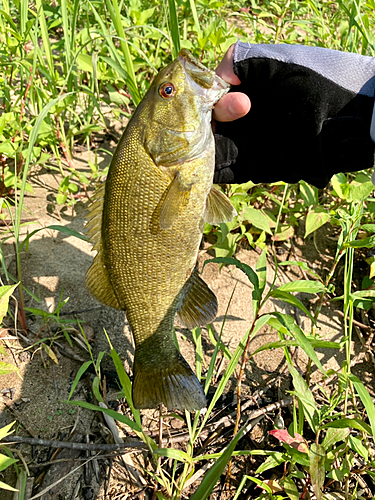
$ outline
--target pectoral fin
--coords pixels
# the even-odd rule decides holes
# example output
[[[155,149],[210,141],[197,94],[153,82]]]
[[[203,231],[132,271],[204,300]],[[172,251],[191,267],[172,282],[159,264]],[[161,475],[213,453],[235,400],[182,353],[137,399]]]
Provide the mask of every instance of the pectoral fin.
[[[165,197],[160,208],[159,223],[161,229],[166,230],[171,228],[178,217],[179,209],[188,203],[190,192],[192,185],[187,183],[182,178],[178,171],[169,186]]]
[[[206,210],[204,216],[205,221],[211,224],[217,224],[225,222],[230,222],[237,215],[237,211],[233,206],[230,201],[224,194],[221,190],[214,186],[212,186],[207,198],[206,206]]]
[[[198,326],[203,326],[213,321],[216,317],[218,305],[216,296],[210,289],[206,283],[201,279],[196,268],[195,268],[184,288],[182,292],[181,305],[178,311],[178,316],[187,328],[192,328]]]

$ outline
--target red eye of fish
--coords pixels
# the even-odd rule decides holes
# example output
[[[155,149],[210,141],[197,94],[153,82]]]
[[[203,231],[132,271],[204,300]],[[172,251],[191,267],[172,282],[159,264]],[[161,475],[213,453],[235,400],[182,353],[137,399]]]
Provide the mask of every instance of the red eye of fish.
[[[159,94],[165,99],[169,99],[174,96],[175,92],[175,88],[173,84],[169,82],[165,82],[167,83],[163,83],[159,88]]]

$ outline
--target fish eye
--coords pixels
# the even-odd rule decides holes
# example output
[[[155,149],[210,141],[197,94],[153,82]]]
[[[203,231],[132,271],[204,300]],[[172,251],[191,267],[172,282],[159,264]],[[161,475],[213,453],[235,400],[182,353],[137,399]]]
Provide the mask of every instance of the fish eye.
[[[165,99],[169,99],[174,96],[176,91],[174,86],[173,84],[169,82],[166,82],[159,86],[159,95]]]

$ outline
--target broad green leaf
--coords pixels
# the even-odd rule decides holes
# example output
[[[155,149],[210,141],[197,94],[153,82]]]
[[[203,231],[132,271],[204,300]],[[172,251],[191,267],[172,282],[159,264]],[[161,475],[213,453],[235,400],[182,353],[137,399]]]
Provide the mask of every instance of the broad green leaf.
[[[279,321],[292,335],[296,340],[298,344],[304,351],[307,355],[316,365],[322,373],[326,373],[318,358],[316,353],[310,342],[307,338],[302,330],[294,321],[290,316],[280,313],[276,312],[272,314],[279,320]]]
[[[296,369],[289,363],[288,364],[289,370],[292,376],[295,389],[295,393],[302,404],[305,411],[305,415],[308,422],[313,431],[316,432],[319,421],[319,412],[316,403],[312,394],[305,381]]]
[[[92,57],[89,55],[80,53],[77,57],[76,59],[77,65],[82,71],[87,72],[93,74],[93,70]]]
[[[322,491],[324,483],[325,475],[325,452],[322,446],[314,442],[311,444],[309,456],[310,456],[310,472],[311,484],[317,500],[322,500]]]
[[[322,426],[322,429],[330,427],[339,428],[347,428],[345,427],[356,429],[362,432],[364,432],[370,435],[372,435],[372,430],[370,426],[364,422],[358,419],[345,418],[341,418],[343,419],[335,420]]]
[[[366,199],[371,193],[374,189],[374,186],[371,181],[369,181],[361,184],[357,186],[350,184],[350,191],[349,200],[347,200],[351,202],[356,201],[362,201]]]
[[[290,457],[291,461],[293,461],[303,466],[304,467],[309,467],[310,463],[309,456],[305,453],[303,453],[290,446],[286,444],[284,444],[284,448],[285,447],[287,451],[287,455]]]
[[[359,226],[359,228],[371,233],[375,233],[375,224],[363,224]]]
[[[327,475],[328,478],[331,478],[337,481],[341,482],[347,475],[348,477],[350,473],[349,469],[345,468],[341,463],[341,465],[340,469],[332,469]],[[337,497],[335,497],[331,500],[337,500]],[[344,500],[345,497],[342,497],[342,500]],[[326,500],[326,498],[323,499]]]
[[[259,284],[259,291],[261,297],[262,295],[264,290],[267,282],[267,255],[266,250],[263,250],[260,256],[257,261],[256,266],[256,272],[258,276]]]
[[[330,218],[330,214],[326,212],[326,210],[321,207],[317,207],[308,212],[306,219],[306,225],[304,239],[310,234],[315,231],[326,223],[327,223]]]
[[[334,444],[339,441],[344,441],[349,434],[350,433],[350,429],[349,428],[329,427],[328,429],[327,427],[327,432],[325,437],[321,445],[325,450],[328,450]]]
[[[267,457],[267,458],[258,468],[255,473],[257,474],[261,474],[267,470],[272,469],[273,469],[286,462],[285,458],[285,454],[278,452]]]
[[[272,494],[272,490],[270,486],[266,483],[257,478],[251,476],[247,476],[248,478],[249,479],[259,486],[260,488],[264,490],[268,493]],[[198,498],[197,500],[199,500]]]
[[[316,293],[325,292],[326,288],[321,282],[308,280],[296,280],[291,282],[287,283],[281,285],[277,290],[291,292],[312,293]]]
[[[111,102],[118,105],[119,106],[125,106],[130,103],[129,102],[129,98],[123,95],[116,89],[108,83],[106,85],[109,96]]]
[[[365,298],[369,297],[371,298],[375,298],[375,290],[362,290],[360,291],[354,292],[350,294],[353,299],[360,298]]]
[[[362,239],[344,243],[344,248],[348,247],[357,248],[373,248],[375,245],[375,235],[374,235],[367,238]]]
[[[271,316],[270,314],[266,314],[264,315],[259,317],[256,322],[252,333],[253,337],[265,324],[267,324]]]
[[[306,206],[318,205],[318,192],[317,188],[314,187],[304,181],[300,181],[299,185],[300,191],[301,196]]]
[[[220,243],[216,243],[214,247],[216,258],[230,258],[235,252],[237,248],[238,235],[233,233],[229,232],[226,236]]]
[[[56,201],[58,205],[64,205],[67,200],[68,196],[66,193],[58,193],[56,196]]]
[[[293,335],[297,341],[299,345],[304,351],[308,356],[315,364],[323,374],[327,374],[325,370],[321,364],[315,351],[309,340],[306,337],[304,333],[300,327],[296,324],[294,324],[292,330]]]
[[[1,323],[3,319],[8,311],[9,299],[18,285],[18,283],[14,285],[8,285],[0,286],[0,321]]]
[[[362,402],[365,407],[370,423],[372,430],[372,435],[375,436],[375,407],[371,397],[364,385],[357,377],[352,374],[349,374],[348,377],[353,384]]]
[[[246,220],[256,227],[268,233],[268,234],[272,234],[269,224],[268,218],[263,214],[261,210],[258,210],[250,206],[248,206],[241,212],[240,216],[242,220]]]
[[[361,440],[356,437],[349,435],[348,439],[349,445],[352,450],[356,452],[360,455],[361,455],[367,462],[369,457],[368,450],[363,444]]]
[[[0,440],[1,440],[6,436],[10,435],[13,431],[10,431],[12,426],[15,424],[15,421],[1,428],[0,429]]]
[[[187,462],[191,464],[193,464],[193,462],[192,457],[185,452],[183,451],[171,448],[159,448],[153,451],[156,453],[156,454],[167,458],[171,458],[177,460],[181,462]]]
[[[285,477],[282,484],[284,487],[285,492],[289,498],[291,500],[299,500],[299,495],[298,490],[292,478],[288,476],[286,477]]]
[[[340,173],[339,174],[335,174],[331,179],[331,184],[332,182],[333,187],[337,194],[341,199],[347,199],[348,191],[347,187],[348,189],[347,179],[345,175],[346,174]]]
[[[316,322],[314,318],[308,310],[299,299],[290,293],[288,292],[283,291],[279,289],[274,289],[270,294],[271,297],[277,298],[285,302],[295,306],[304,312],[311,320],[315,325]]]
[[[0,453],[0,472],[4,470],[11,465],[17,462],[19,460],[11,458],[5,455]]]

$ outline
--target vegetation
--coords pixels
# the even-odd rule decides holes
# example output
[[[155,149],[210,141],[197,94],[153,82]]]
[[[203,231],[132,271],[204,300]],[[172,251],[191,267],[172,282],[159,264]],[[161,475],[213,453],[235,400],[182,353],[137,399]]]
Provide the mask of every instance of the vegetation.
[[[279,182],[270,186],[247,184],[224,187],[239,213],[233,222],[214,227],[206,225],[205,233],[215,252],[213,263],[237,267],[245,273],[252,287],[253,322],[233,353],[207,329],[216,349],[207,370],[202,364],[202,330],[193,330],[197,354],[196,370],[209,397],[208,411],[178,416],[186,422],[189,438],[187,446],[164,448],[146,434],[139,411],[132,406],[130,380],[112,346],[111,353],[130,412],[126,415],[84,402],[69,402],[103,412],[123,423],[148,446],[152,462],[143,474],[158,499],[180,498],[197,470],[204,466],[207,470],[191,497],[195,500],[208,498],[226,474],[233,498],[292,499],[370,498],[375,495],[375,464],[374,460],[375,406],[365,386],[351,371],[354,315],[358,309],[371,319],[374,296],[375,256],[368,256],[368,275],[358,282],[355,272],[355,254],[375,245],[375,201],[368,171],[353,175],[337,174],[323,193],[301,181],[297,186]],[[24,222],[24,199],[31,190],[30,175],[37,177],[42,168],[60,175],[59,191],[54,202],[56,211],[88,198],[107,173],[96,165],[95,137],[106,130],[104,110],[125,124],[158,69],[172,60],[183,46],[193,51],[205,64],[213,68],[236,38],[257,43],[300,43],[375,55],[375,1],[253,0],[248,4],[215,0],[169,0],[162,3],[150,0],[124,2],[63,0],[55,2],[0,0],[0,139],[2,243],[14,240],[18,274],[14,277],[1,252],[4,281],[0,294],[0,308],[5,308],[18,283],[20,328],[27,329],[21,253],[31,242],[34,231],[25,238],[20,235],[31,222]],[[278,332],[279,341],[261,346],[261,350],[283,349],[294,387],[289,403],[294,409],[288,429],[276,416],[271,434],[278,442],[271,450],[241,449],[242,438],[254,424],[253,412],[248,420],[243,412],[242,381],[246,363],[257,353],[248,350],[250,340],[266,324]],[[314,238],[317,230],[329,223],[338,234],[337,247],[330,272],[324,277],[301,261],[278,262],[275,250],[279,242],[292,240],[296,226],[305,223],[305,238]],[[210,429],[212,413],[230,378],[237,378],[237,406],[231,435],[201,452],[197,445],[198,439]],[[345,335],[335,343],[320,338],[317,324],[323,301],[338,301],[342,306]],[[311,331],[303,331],[291,315],[263,312],[264,305],[272,296],[302,311],[311,321]],[[339,373],[326,372],[314,349],[343,349],[346,357]],[[93,363],[97,373],[92,389],[98,402],[105,402],[100,380],[100,357],[83,364],[73,385],[71,396],[85,370]],[[81,172],[73,166],[72,153],[81,144],[93,153],[89,172]],[[230,475],[236,461],[241,455],[254,457],[260,463],[254,474]],[[305,279],[274,286],[282,265],[297,266],[303,271]],[[258,249],[260,255],[255,270],[235,258],[239,247]],[[55,321],[69,342],[69,335],[59,315],[63,300],[53,314],[34,307],[33,314],[42,314],[46,322]],[[292,353],[295,347],[302,349],[310,360],[304,377],[295,369]],[[24,473],[7,447],[0,456],[0,470],[16,465],[19,474]],[[314,311],[309,311],[294,293],[319,294]],[[266,287],[267,256],[275,260],[273,286]],[[342,294],[334,295],[338,262],[343,263]],[[226,360],[225,373],[216,381],[217,360],[220,352]],[[310,379],[312,364],[322,373],[320,381],[312,383]],[[43,347],[53,359],[52,344],[44,339]],[[9,373],[10,363],[1,363],[0,374]],[[68,228],[50,227],[84,238]],[[331,391],[325,390],[327,378],[335,382]],[[332,487],[341,488],[342,496],[332,496]],[[10,426],[0,430],[1,438],[9,432]],[[11,488],[2,482],[0,488]],[[276,471],[274,480],[269,471]]]

